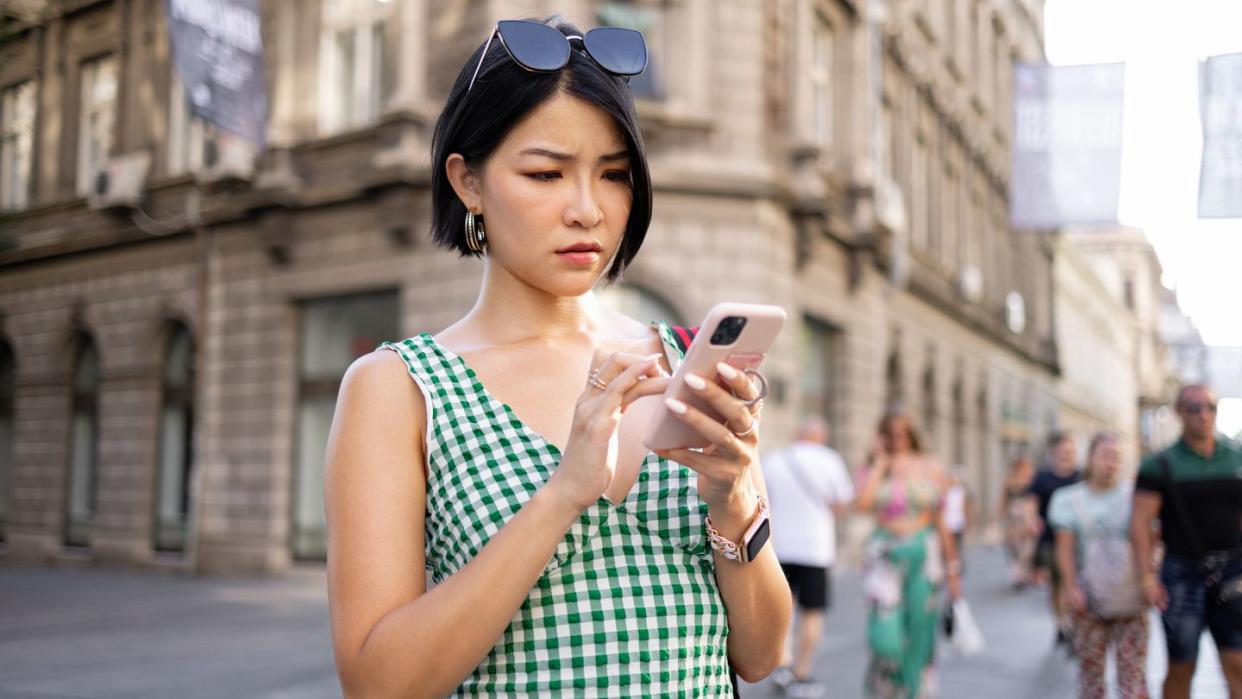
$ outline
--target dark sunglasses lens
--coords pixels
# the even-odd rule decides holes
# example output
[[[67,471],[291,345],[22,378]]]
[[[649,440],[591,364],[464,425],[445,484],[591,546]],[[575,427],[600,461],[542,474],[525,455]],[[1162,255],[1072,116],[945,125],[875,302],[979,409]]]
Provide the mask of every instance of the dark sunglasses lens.
[[[628,29],[613,27],[600,27],[588,31],[583,39],[586,48],[590,55],[600,66],[617,75],[631,76],[640,74],[645,70],[648,58],[646,45],[643,36],[640,32]]]
[[[539,71],[557,71],[567,63],[570,53],[569,43],[565,36],[552,27],[532,21],[516,20],[506,20],[498,23],[498,30],[510,55],[520,64],[529,69]]]

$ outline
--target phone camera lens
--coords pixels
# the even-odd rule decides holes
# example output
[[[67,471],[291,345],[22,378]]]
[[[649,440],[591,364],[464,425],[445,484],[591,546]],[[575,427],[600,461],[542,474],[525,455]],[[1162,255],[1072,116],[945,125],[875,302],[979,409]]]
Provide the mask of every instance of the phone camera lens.
[[[710,339],[711,344],[725,346],[730,345],[736,342],[747,322],[746,317],[736,316],[728,316],[721,321],[717,326]]]

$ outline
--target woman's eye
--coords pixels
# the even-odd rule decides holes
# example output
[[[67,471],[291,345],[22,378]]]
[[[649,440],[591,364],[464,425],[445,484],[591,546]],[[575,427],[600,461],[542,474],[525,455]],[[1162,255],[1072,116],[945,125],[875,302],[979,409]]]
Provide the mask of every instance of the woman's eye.
[[[614,170],[605,172],[605,178],[611,181],[626,183],[630,183],[631,179],[629,171],[621,170]]]
[[[549,172],[540,172],[527,174],[527,176],[537,181],[552,181],[560,178],[560,172],[551,171]]]

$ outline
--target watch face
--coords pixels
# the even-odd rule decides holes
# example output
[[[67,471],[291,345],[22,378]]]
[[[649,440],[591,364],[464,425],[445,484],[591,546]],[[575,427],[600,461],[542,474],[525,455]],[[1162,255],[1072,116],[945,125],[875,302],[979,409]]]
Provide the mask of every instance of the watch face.
[[[770,536],[770,520],[765,518],[745,545],[746,549],[746,561],[752,561],[757,557],[768,540]]]

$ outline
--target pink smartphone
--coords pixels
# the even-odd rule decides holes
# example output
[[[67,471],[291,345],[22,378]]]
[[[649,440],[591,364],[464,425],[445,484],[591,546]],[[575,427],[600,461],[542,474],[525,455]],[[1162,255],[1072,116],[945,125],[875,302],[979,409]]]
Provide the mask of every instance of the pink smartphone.
[[[684,376],[690,373],[721,383],[716,366],[721,361],[741,370],[758,369],[780,330],[786,317],[785,311],[777,306],[725,302],[713,306],[706,315],[684,359],[675,372],[663,396],[677,398],[722,423],[725,419],[684,383]],[[652,417],[643,444],[650,449],[702,448],[711,444],[701,434],[674,415],[661,400]]]

